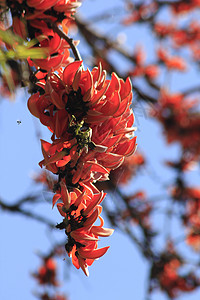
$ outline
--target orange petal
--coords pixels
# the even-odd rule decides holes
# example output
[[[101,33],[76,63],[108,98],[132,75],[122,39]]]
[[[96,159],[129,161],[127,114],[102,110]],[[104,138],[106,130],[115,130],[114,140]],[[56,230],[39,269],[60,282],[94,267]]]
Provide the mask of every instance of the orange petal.
[[[64,156],[63,159],[56,162],[57,167],[62,167],[66,165],[66,163],[67,165],[70,160],[71,160],[71,156],[69,154],[68,156]]]
[[[79,207],[79,206],[83,199],[85,202],[86,198],[88,200],[91,198],[85,194],[87,193],[85,192],[83,193],[81,193],[77,198],[73,204],[74,206]]]
[[[83,257],[78,256],[78,261],[81,268],[86,276],[88,277],[89,275],[88,267],[86,262],[85,259],[81,258]]]
[[[87,259],[95,259],[99,258],[105,254],[109,248],[109,246],[107,247],[91,250],[92,251],[85,250],[84,252],[83,248],[78,249],[78,252],[81,257]]]
[[[72,238],[76,240],[76,241],[79,240],[85,240],[94,241],[98,241],[98,238],[94,237],[84,233],[83,231],[82,233],[80,232],[72,231],[70,234]]]
[[[62,199],[66,209],[69,209],[71,203],[71,199],[66,186],[64,182],[62,182],[60,183],[61,187],[61,191]]]
[[[92,171],[103,173],[108,174],[109,172],[106,168],[99,164],[93,161],[89,161],[85,164],[88,165],[92,165]]]
[[[61,198],[61,194],[55,194],[53,197],[52,204],[52,208],[53,208],[56,202]]]
[[[38,102],[39,98],[39,92],[36,92],[38,93],[32,95],[28,100],[27,107],[28,105],[28,108],[32,115],[33,115],[38,118],[39,118],[40,114],[40,113],[37,107]]]
[[[82,164],[78,164],[76,172],[74,174],[72,179],[72,183],[75,184],[80,180],[82,174],[83,168],[84,165]]]
[[[57,206],[57,208],[59,212],[61,215],[61,216],[66,217],[66,214],[63,210],[63,203],[58,203]]]
[[[61,151],[62,152],[57,152],[56,154],[52,156],[48,159],[46,161],[44,164],[44,166],[48,165],[49,164],[54,163],[60,160],[65,156],[65,152]]]
[[[109,82],[106,82],[104,86],[100,90],[96,90],[91,99],[90,100],[92,105],[94,105],[100,100],[101,100],[102,97],[106,92],[108,88],[109,84]]]
[[[84,224],[85,229],[86,228],[91,226],[97,219],[99,215],[99,211],[97,208],[87,219]]]
[[[122,113],[118,114],[120,113],[117,114],[118,110],[120,106],[121,100],[121,98],[118,91],[117,91],[113,94],[112,98],[108,99],[110,100],[106,102],[105,105],[101,106],[103,107],[98,110],[104,115],[107,116],[120,116],[121,114]]]
[[[96,235],[98,236],[105,237],[112,235],[114,231],[114,229],[107,228],[103,228],[99,226],[93,226],[90,231],[91,232]]]
[[[87,216],[94,208],[96,206],[102,202],[106,194],[102,191],[101,192],[101,193],[94,195],[93,200],[88,206],[83,213],[84,216]]]
[[[80,66],[81,66],[82,62],[83,61],[76,61],[72,63],[71,63],[68,65],[67,66],[64,70],[63,75],[63,80],[66,85],[72,85],[73,80],[76,73]]]
[[[79,68],[75,74],[73,82],[72,87],[74,91],[77,91],[79,87],[79,84],[81,76],[81,71]]]

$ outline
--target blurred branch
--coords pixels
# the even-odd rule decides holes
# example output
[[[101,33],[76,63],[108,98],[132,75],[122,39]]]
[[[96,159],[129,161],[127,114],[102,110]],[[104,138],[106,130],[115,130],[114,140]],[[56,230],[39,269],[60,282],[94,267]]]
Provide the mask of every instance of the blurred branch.
[[[195,86],[188,89],[182,92],[182,93],[184,96],[188,96],[188,95],[193,93],[200,92],[200,84],[197,86]]]
[[[4,210],[14,213],[19,213],[24,216],[26,216],[33,219],[45,224],[52,228],[55,228],[55,224],[54,224],[49,220],[43,217],[31,212],[24,209],[20,207],[20,204],[31,200],[31,198],[27,198],[20,201],[16,204],[10,205],[0,199],[0,207]]]
[[[104,10],[106,11],[101,12],[101,14],[97,14],[92,16],[90,16],[90,23],[95,23],[104,21],[109,19],[113,19],[112,18],[117,16],[118,13],[118,15],[122,13],[123,7],[114,7],[109,10],[112,12],[108,12],[108,9]]]

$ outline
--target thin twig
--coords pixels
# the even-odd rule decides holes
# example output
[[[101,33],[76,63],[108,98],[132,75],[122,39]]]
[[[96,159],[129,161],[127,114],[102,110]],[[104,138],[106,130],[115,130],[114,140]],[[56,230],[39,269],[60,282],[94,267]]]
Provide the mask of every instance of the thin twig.
[[[76,61],[81,61],[82,59],[80,54],[77,48],[74,43],[74,40],[71,38],[70,38],[60,29],[59,28],[56,24],[51,24],[51,26],[54,32],[56,33],[62,38],[67,41],[68,45],[69,44],[72,51],[74,55]]]

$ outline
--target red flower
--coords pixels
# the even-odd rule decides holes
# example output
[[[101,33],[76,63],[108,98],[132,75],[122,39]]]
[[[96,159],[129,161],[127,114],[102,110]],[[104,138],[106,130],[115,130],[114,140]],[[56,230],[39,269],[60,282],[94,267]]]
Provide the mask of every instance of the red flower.
[[[32,275],[35,277],[36,277],[41,285],[46,284],[55,285],[53,286],[58,286],[58,283],[56,279],[56,263],[53,258],[45,258],[44,260],[44,264],[39,268],[38,273]]]
[[[168,91],[164,90],[161,93],[161,97],[157,106],[154,112],[155,117],[158,118],[163,125],[166,133],[168,142],[170,143],[176,141],[180,142],[184,150],[186,150],[191,153],[193,157],[197,157],[200,153],[199,138],[199,134],[200,118],[198,113],[194,113],[194,109],[196,109],[198,102],[197,100],[185,99],[183,94],[170,94]]]
[[[132,138],[135,128],[132,127],[134,120],[133,112],[130,107],[132,96],[131,85],[129,79],[125,82],[113,74],[111,80],[106,80],[104,71],[102,71],[101,66],[90,71],[83,71],[81,67],[82,62],[76,61],[67,66],[64,71],[60,70],[58,75],[51,72],[44,87],[46,93],[40,96],[38,93],[30,97],[28,102],[28,106],[32,114],[39,118],[42,123],[50,128],[53,133],[52,139],[53,141],[52,147],[48,142],[42,142],[42,146],[44,159],[40,164],[45,166],[54,173],[57,173],[59,168],[66,166],[72,175],[72,183],[75,184],[80,180],[86,182],[90,180],[103,180],[107,179],[109,171],[117,167],[122,163],[125,156],[129,156],[135,151],[136,145],[135,138]],[[73,140],[73,145],[67,143]],[[44,86],[41,82],[40,87]]]
[[[199,7],[199,0],[191,0],[191,1],[187,3],[187,2],[182,1],[179,3],[173,3],[171,4],[172,10],[174,14],[185,14],[191,11],[197,7]]]
[[[159,287],[167,293],[170,298],[174,298],[178,296],[181,291],[191,291],[195,289],[198,285],[198,280],[192,272],[188,273],[183,276],[179,275],[179,270],[183,263],[181,257],[172,249],[173,245],[168,245],[171,247],[166,251],[160,254],[160,258],[156,260],[153,264],[151,271],[151,277],[152,283],[151,281],[150,291],[152,291],[155,287]]]
[[[162,37],[164,37],[168,35],[170,35],[174,32],[175,28],[176,27],[172,24],[165,24],[161,22],[157,22],[156,24],[155,22],[154,29],[157,34],[158,35]]]
[[[106,72],[101,70],[101,64],[98,68],[94,68],[91,73],[89,70],[83,71],[81,66],[82,62],[77,61],[68,65],[64,70],[65,71],[60,70],[59,75],[51,73],[48,78],[45,87],[45,96],[43,98],[46,103],[46,107],[40,105],[40,101],[38,101],[41,96],[32,96],[29,100],[29,108],[33,114],[41,119],[45,108],[49,110],[53,104],[57,108],[54,114],[56,114],[58,110],[66,110],[65,114],[74,115],[77,120],[83,120],[88,123],[97,124],[111,117],[116,118],[124,114],[129,108],[132,98],[131,84],[129,78],[125,83],[121,78],[120,80],[114,72],[111,81],[106,80]],[[53,112],[51,112],[49,117],[53,118]]]
[[[40,45],[39,45],[42,50],[43,48],[46,54],[47,52],[47,58],[43,59],[34,59],[33,61],[36,68],[39,66],[42,69],[48,71],[52,69],[54,70],[60,67],[60,66],[64,66],[68,64],[70,62],[69,57],[69,46],[67,42],[60,38],[58,34],[53,32],[53,30],[48,28],[45,22],[43,21],[39,21],[35,20],[30,22],[31,26],[40,30],[39,32],[36,32],[35,37],[40,41]]]
[[[170,56],[168,52],[164,49],[163,48],[159,48],[157,51],[158,58],[164,63],[169,70],[175,70],[182,71],[186,71],[186,67],[187,67],[186,63],[183,58],[182,58],[178,56]]]
[[[76,0],[70,0],[66,1],[62,0],[29,0],[25,1],[19,0],[11,0],[9,4],[9,8],[11,9],[11,13],[13,12],[18,13],[18,17],[22,17],[26,19],[26,20],[41,19],[49,20],[55,22],[59,21],[66,18],[70,18],[75,12],[78,7],[80,6],[80,2]],[[6,1],[2,1],[1,5],[6,6]]]
[[[103,228],[103,220],[100,215],[102,209],[99,205],[106,196],[91,184],[98,180],[107,180],[111,169],[118,167],[123,161],[125,157],[134,153],[136,146],[136,141],[133,137],[135,129],[132,127],[134,120],[133,112],[130,108],[132,97],[131,84],[129,78],[125,82],[113,72],[111,80],[106,80],[106,72],[102,70],[101,65],[91,71],[83,69],[81,61],[76,61],[66,66],[64,70],[60,69],[55,73],[49,72],[46,82],[42,81],[37,84],[45,90],[42,96],[38,93],[30,97],[28,103],[29,111],[52,131],[52,144],[42,140],[42,150],[44,158],[40,163],[40,167],[44,166],[50,171],[58,175],[58,181],[54,186],[56,193],[53,199],[53,207],[58,200],[57,208],[64,219],[62,223],[58,224],[56,228],[65,229],[68,241],[65,247],[76,268],[81,268],[88,277],[88,266],[92,264],[94,260],[105,254],[109,247],[97,249],[98,236],[110,236],[114,230]],[[100,219],[100,226],[94,225],[96,219]]]
[[[190,246],[196,251],[199,252],[200,250],[200,232],[199,227],[197,228],[193,227],[189,230],[189,234],[188,232],[186,239],[186,243]]]
[[[135,62],[136,66],[129,72],[129,75],[134,77],[137,76],[146,76],[150,78],[151,79],[153,79],[158,76],[159,71],[159,67],[153,64],[145,65],[146,56],[143,47],[139,46],[137,46],[135,51],[134,52],[133,58]]]
[[[151,79],[152,79],[156,78],[159,74],[159,67],[156,65],[150,64],[152,65],[149,65],[145,66],[144,71],[145,75]]]
[[[170,57],[166,59],[165,63],[168,69],[172,69],[182,71],[186,71],[186,63],[183,58],[176,56],[172,57]]]
[[[41,297],[38,299],[45,300],[67,300],[69,299],[65,297],[67,296],[57,294],[54,296],[50,296],[48,293],[44,293],[37,296]]]
[[[146,54],[143,47],[141,46],[143,45],[137,45],[135,49],[133,57],[135,61],[137,66],[143,66],[145,62],[146,58]]]
[[[103,228],[104,221],[100,216],[102,209],[102,207],[98,205],[103,201],[105,194],[99,191],[93,187],[96,193],[87,185],[82,185],[82,191],[75,189],[69,193],[64,182],[60,182],[60,193],[58,192],[54,195],[53,202],[53,207],[58,200],[61,200],[61,203],[57,203],[57,207],[60,213],[64,218],[63,222],[57,225],[57,228],[61,229],[65,229],[65,232],[68,237],[68,241],[65,247],[68,254],[72,259],[72,261],[76,268],[80,268],[84,271],[85,275],[89,276],[88,268],[94,261],[96,259],[104,255],[107,251],[109,247],[97,249],[98,236],[104,237],[109,236],[113,233],[113,229],[107,229]],[[99,217],[100,221],[100,226],[95,226],[94,224]]]

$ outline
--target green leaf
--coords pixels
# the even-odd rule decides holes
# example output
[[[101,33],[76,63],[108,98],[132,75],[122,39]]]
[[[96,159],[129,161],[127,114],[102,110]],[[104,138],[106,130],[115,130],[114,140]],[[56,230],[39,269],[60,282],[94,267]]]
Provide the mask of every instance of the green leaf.
[[[3,31],[5,30],[0,30],[0,39],[4,42],[12,47],[13,47],[15,43],[17,43],[22,44],[26,42],[19,36],[14,34],[9,30]]]
[[[42,35],[41,35],[36,38],[38,39],[35,38],[27,42],[25,42],[25,46],[28,48],[30,48],[34,46],[45,39],[46,39],[46,36]]]
[[[2,61],[1,63],[1,67],[3,71],[3,73],[6,79],[6,81],[8,85],[9,90],[12,92],[15,90],[15,85],[13,79],[11,75],[11,69],[6,63]]]
[[[36,48],[28,49],[24,46],[18,45],[15,50],[16,50],[16,58],[19,59],[27,59],[29,56],[32,59],[39,59],[46,58],[47,56],[47,51],[46,49],[42,49],[38,47]]]
[[[0,63],[5,62],[6,61],[6,57],[3,51],[0,49]]]

